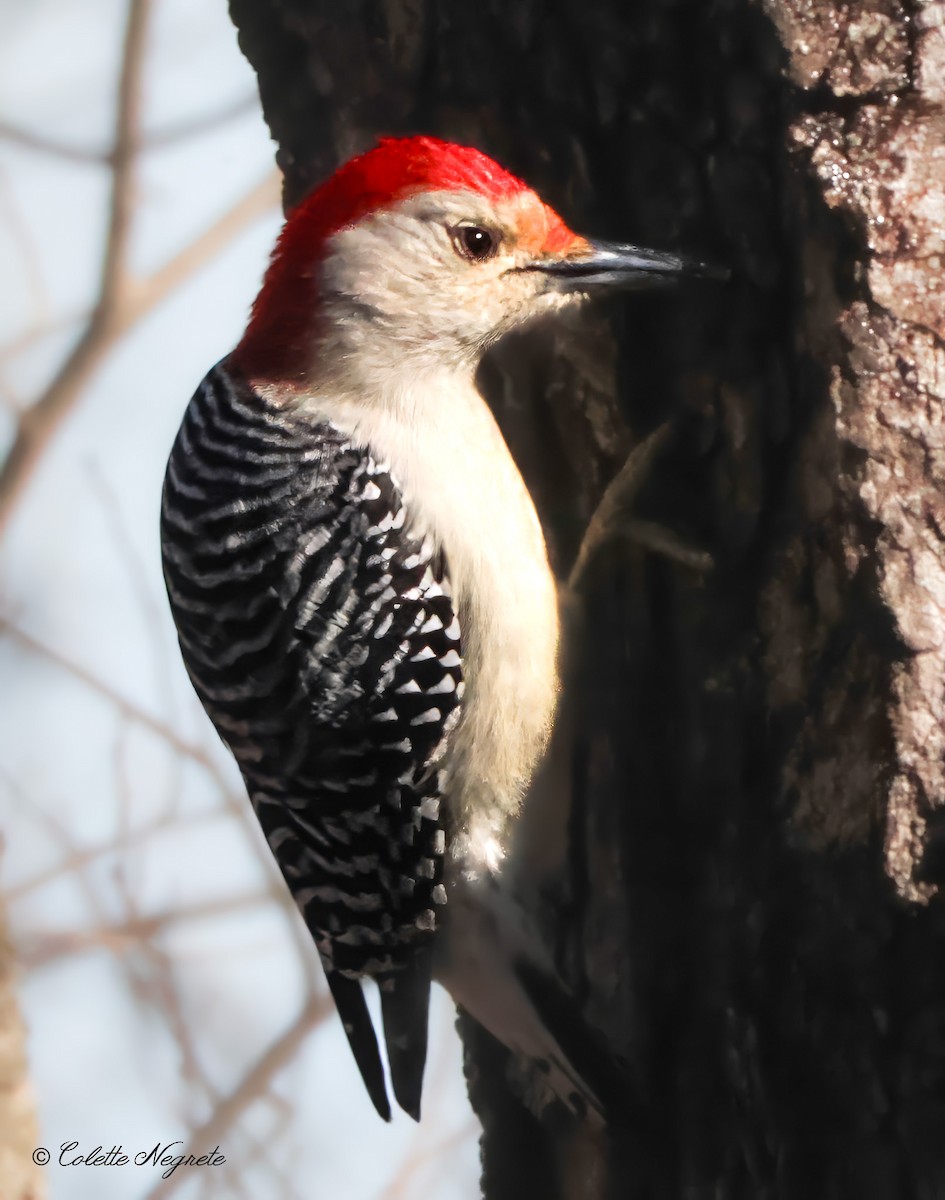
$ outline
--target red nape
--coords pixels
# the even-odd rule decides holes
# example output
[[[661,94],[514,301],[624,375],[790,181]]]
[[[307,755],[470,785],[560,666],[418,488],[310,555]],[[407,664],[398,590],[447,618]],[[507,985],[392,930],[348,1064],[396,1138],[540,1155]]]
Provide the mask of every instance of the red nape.
[[[335,233],[373,212],[384,209],[419,191],[468,190],[497,201],[530,191],[527,185],[479,150],[427,136],[381,139],[376,147],[344,164],[290,213],[281,232],[246,332],[233,358],[248,377],[268,376],[288,380],[302,371],[317,300],[315,272],[323,243]]]

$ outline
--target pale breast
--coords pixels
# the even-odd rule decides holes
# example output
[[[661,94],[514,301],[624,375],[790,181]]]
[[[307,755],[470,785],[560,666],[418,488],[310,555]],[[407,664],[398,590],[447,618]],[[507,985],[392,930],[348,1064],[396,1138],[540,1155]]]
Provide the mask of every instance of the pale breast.
[[[430,536],[446,555],[449,580],[462,631],[465,692],[462,718],[453,735],[444,765],[456,837],[453,844],[455,857],[489,859],[500,855],[506,821],[515,811],[548,738],[557,699],[558,596],[533,503],[493,416],[470,380],[449,378],[431,381],[423,391],[393,397],[389,404],[351,405],[332,410],[332,420],[392,467],[414,528]]]

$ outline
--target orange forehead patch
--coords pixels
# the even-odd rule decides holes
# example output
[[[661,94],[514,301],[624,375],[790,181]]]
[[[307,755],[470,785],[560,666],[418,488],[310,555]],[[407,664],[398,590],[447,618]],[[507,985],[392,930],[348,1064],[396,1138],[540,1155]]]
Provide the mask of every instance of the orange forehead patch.
[[[524,192],[515,202],[514,226],[518,235],[517,244],[535,257],[549,255],[560,256],[578,252],[587,248],[586,239],[574,233],[551,207],[547,205],[533,192]]]

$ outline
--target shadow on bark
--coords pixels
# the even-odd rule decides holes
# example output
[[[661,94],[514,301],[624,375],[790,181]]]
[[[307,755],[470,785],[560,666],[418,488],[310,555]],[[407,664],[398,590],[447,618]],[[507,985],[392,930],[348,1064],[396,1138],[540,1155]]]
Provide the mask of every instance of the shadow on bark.
[[[578,678],[582,727],[574,745],[570,856],[558,898],[559,960],[589,1019],[631,1066],[643,1119],[615,1130],[607,1147],[569,1125],[535,1121],[508,1090],[505,1052],[468,1021],[465,1028],[471,1098],[483,1122],[484,1191],[490,1200],[525,1197],[892,1197],[945,1195],[945,1028],[942,914],[930,899],[942,857],[921,836],[939,801],[924,777],[893,814],[894,781],[912,778],[900,727],[913,654],[888,585],[887,528],[863,485],[871,441],[851,433],[857,390],[875,366],[851,322],[880,320],[864,279],[873,242],[853,208],[827,201],[817,156],[829,136],[846,137],[872,104],[883,118],[891,91],[870,75],[859,91],[838,87],[837,51],[815,87],[798,84],[799,47],[826,45],[824,28],[797,30],[803,5],[722,0],[436,3],[431,0],[366,0],[341,7],[320,0],[230,0],[242,47],[257,71],[291,206],[340,161],[384,133],[423,131],[474,143],[529,180],[579,231],[696,253],[733,267],[730,285],[635,297],[584,314],[569,328],[535,330],[503,345],[482,368],[482,383],[537,501],[557,568],[565,573],[596,499],[634,438],[669,420],[675,433],[641,494],[638,514],[711,551],[716,567],[705,574],[627,547],[598,565]],[[897,29],[907,14],[893,1],[847,8]],[[884,69],[901,48],[892,36],[861,43]],[[900,444],[887,438],[893,474]]]

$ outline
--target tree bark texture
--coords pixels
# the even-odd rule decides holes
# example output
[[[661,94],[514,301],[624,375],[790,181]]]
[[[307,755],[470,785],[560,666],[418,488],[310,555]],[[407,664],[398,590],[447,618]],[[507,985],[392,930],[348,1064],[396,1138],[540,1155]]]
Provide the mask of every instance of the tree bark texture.
[[[705,573],[628,543],[596,569],[576,688],[580,727],[571,758],[567,869],[554,894],[558,960],[593,1027],[629,1065],[634,1103],[606,1138],[526,1112],[509,1083],[508,1056],[470,1022],[465,1029],[471,1098],[483,1122],[483,1188],[487,1198],[928,1198],[945,1196],[945,766],[945,11],[942,0],[636,0],[359,0],[230,0],[243,48],[256,69],[290,207],[340,162],[384,133],[425,131],[476,144],[528,180],[581,232],[698,253],[733,267],[730,284],[638,297],[505,343],[483,368],[482,383],[537,501],[556,567],[565,572],[598,496],[635,437],[668,420],[673,436],[644,484],[635,513],[710,551],[715,566]]]

